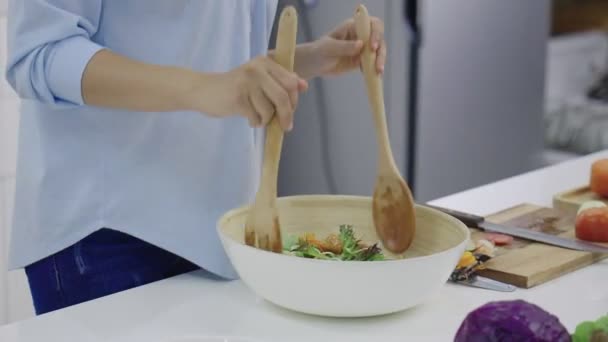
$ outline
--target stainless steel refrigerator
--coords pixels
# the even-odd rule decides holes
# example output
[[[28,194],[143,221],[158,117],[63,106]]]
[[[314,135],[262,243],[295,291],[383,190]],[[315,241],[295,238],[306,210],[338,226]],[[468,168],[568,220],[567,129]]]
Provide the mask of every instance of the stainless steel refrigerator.
[[[384,19],[389,53],[384,80],[385,99],[391,144],[398,166],[413,190],[417,201],[422,202],[533,169],[542,165],[543,141],[542,119],[545,75],[546,43],[549,33],[550,2],[546,0],[469,0],[465,1],[443,0],[324,0],[280,1],[279,7],[288,4],[295,5],[299,12],[298,40],[306,41],[316,38],[352,15],[357,4],[364,3],[371,14]],[[296,114],[294,131],[286,135],[280,168],[279,195],[339,193],[343,194],[371,195],[376,171],[376,139],[363,77],[358,71],[348,75],[314,80],[307,94],[301,97]]]

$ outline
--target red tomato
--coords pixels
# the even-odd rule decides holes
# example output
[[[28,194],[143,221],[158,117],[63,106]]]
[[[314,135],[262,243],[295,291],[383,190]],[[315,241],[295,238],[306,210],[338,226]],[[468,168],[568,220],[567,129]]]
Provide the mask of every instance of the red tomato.
[[[608,207],[603,207],[601,208],[591,208],[583,211],[576,217],[575,227],[576,237],[582,240],[585,240],[593,242],[608,242]]]
[[[513,237],[512,236],[496,233],[486,233],[484,235],[486,239],[492,242],[496,245],[505,245],[509,244],[513,241]]]
[[[601,159],[594,162],[591,168],[590,187],[592,191],[600,196],[604,197],[608,197],[608,159]]]

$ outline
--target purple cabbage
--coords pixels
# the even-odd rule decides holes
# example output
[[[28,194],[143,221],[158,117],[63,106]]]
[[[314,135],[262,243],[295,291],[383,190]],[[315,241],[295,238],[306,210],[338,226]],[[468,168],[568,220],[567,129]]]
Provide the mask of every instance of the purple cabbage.
[[[570,342],[572,337],[557,317],[545,311],[538,306],[522,300],[514,300],[512,301],[497,301],[488,303],[470,312],[462,323],[455,337],[454,342],[489,342],[493,341],[510,342],[526,341],[533,342]]]

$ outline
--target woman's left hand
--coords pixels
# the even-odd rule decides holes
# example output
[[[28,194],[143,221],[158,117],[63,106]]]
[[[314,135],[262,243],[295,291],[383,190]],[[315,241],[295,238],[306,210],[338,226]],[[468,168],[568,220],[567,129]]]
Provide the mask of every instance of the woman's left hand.
[[[297,74],[304,78],[311,78],[316,76],[329,75],[338,75],[360,67],[363,42],[357,38],[354,20],[352,18],[345,21],[330,32],[318,40],[313,42],[301,45],[296,54],[295,69]],[[384,24],[378,17],[371,17],[370,47],[376,55],[376,69],[379,74],[383,73],[386,60],[387,50],[386,43],[384,39]]]

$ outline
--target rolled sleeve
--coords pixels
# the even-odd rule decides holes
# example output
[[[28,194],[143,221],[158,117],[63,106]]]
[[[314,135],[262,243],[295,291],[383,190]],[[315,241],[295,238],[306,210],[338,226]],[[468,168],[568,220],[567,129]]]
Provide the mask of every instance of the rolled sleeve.
[[[81,87],[82,79],[87,65],[94,54],[104,47],[92,40],[92,36],[97,32],[102,8],[102,0],[10,0],[9,5],[7,30],[8,46],[6,77],[8,82],[22,99],[33,100],[48,104],[67,105],[80,105],[84,104]]]
[[[82,78],[87,65],[91,58],[100,50],[104,47],[80,36],[76,36],[59,42],[55,47],[53,54],[48,64],[48,82],[54,96],[68,102],[76,104],[84,104],[82,93]]]

